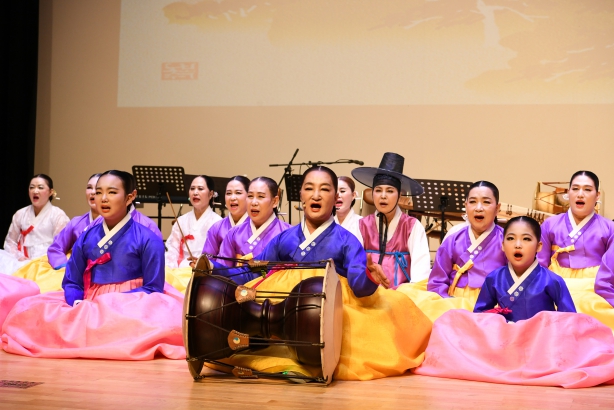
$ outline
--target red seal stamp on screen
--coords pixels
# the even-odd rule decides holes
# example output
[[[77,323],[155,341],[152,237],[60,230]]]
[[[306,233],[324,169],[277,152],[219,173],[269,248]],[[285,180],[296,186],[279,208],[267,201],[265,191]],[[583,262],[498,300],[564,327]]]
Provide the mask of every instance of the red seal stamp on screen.
[[[198,62],[168,62],[166,63],[162,63],[162,80],[198,80]]]

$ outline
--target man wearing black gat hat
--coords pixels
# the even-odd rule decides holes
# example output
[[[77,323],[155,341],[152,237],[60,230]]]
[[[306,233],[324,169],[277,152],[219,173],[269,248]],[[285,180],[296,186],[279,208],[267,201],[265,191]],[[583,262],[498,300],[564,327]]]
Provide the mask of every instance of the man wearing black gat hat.
[[[426,234],[423,227],[417,219],[404,214],[398,206],[400,195],[420,195],[425,191],[419,183],[403,174],[404,157],[395,153],[385,153],[379,167],[360,167],[353,170],[352,174],[355,179],[365,185],[373,188],[373,198],[377,211],[373,214],[361,219],[359,226],[367,256],[368,273],[373,281],[387,288],[395,288],[405,282],[417,282],[428,278],[430,267],[430,255]],[[371,254],[377,254],[378,259],[377,263],[372,261]]]

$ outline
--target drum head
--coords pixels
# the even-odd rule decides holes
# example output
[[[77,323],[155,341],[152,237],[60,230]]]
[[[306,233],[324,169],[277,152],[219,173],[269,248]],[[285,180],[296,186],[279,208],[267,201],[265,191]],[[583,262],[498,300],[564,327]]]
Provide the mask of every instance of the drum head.
[[[322,309],[320,325],[320,341],[324,343],[324,347],[321,351],[321,358],[323,377],[328,385],[331,383],[334,371],[339,361],[341,346],[343,327],[343,306],[341,286],[332,258],[328,264],[323,286],[326,298],[322,300]]]
[[[206,274],[202,272],[196,272],[193,270],[192,276],[187,286],[184,299],[183,312],[183,318],[182,327],[183,339],[186,352],[186,359],[194,358],[190,353],[191,346],[189,340],[192,338],[190,325],[192,321],[186,319],[186,314],[193,314],[190,310],[192,305],[193,289],[197,287],[199,283],[199,279]],[[187,361],[190,373],[194,379],[199,379],[204,363],[203,361],[197,360],[195,361]],[[208,259],[205,255],[201,255],[197,262],[195,269],[202,271],[211,271],[211,265]]]

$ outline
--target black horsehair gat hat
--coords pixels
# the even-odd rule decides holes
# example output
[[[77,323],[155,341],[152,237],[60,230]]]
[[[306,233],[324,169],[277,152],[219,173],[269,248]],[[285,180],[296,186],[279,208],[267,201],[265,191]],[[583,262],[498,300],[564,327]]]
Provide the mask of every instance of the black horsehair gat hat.
[[[373,179],[377,175],[392,177],[400,182],[400,195],[420,195],[425,191],[421,184],[403,174],[404,157],[396,153],[386,152],[383,157],[378,168],[372,167],[359,167],[352,170],[352,176],[359,182],[369,187],[373,187]]]

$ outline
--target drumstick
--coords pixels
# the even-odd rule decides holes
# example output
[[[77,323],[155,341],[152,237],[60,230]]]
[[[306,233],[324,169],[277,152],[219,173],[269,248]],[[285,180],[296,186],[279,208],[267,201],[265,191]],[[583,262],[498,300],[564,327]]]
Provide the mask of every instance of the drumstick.
[[[178,221],[176,213],[175,213],[173,205],[168,192],[166,192],[167,197],[173,213],[175,218],[175,221],[177,224],[184,243],[186,247],[191,258],[193,259],[193,256],[185,238],[185,236],[182,231],[181,227]]]

